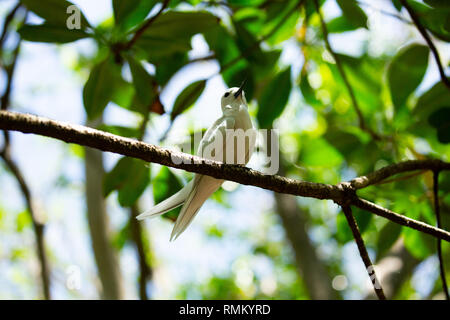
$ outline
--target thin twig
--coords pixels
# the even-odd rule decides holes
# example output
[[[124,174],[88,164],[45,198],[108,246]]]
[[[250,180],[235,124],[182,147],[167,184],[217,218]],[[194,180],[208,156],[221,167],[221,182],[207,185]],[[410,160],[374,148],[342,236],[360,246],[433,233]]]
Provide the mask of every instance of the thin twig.
[[[11,92],[14,75],[16,69],[17,61],[18,56],[20,52],[20,46],[21,40],[19,40],[13,52],[12,63],[11,61],[10,65],[4,67],[8,81],[7,81],[5,90],[1,98],[0,102],[1,106],[0,105],[0,110],[6,110],[9,106]]]
[[[442,228],[441,223],[440,208],[439,203],[438,186],[439,174],[439,170],[435,170],[433,173],[433,187],[434,203],[437,225],[438,228]],[[447,300],[450,300],[450,298],[446,279],[445,272],[444,263],[442,255],[441,240],[437,238],[437,252],[439,260],[440,266],[440,273],[442,284],[443,290]]]
[[[9,13],[5,18],[1,35],[0,36],[0,52],[2,51],[4,42],[5,42],[9,29],[9,27],[14,18],[15,15],[18,9],[20,8],[21,4],[19,1],[17,4]]]
[[[376,275],[375,270],[369,256],[360,232],[356,221],[354,217],[350,206],[342,206],[343,211],[353,235],[359,251],[361,257],[364,263],[370,279],[372,283],[376,294],[380,300],[386,300],[384,292],[378,279]]]
[[[130,213],[129,222],[131,230],[131,236],[134,243],[135,244],[138,257],[139,267],[140,272],[139,279],[139,295],[141,300],[148,300],[147,288],[147,284],[148,280],[152,278],[152,267],[148,264],[146,256],[146,251],[144,243],[145,240],[143,236],[143,232],[141,224],[136,218],[140,211],[135,204],[130,209]]]
[[[31,218],[36,238],[36,240],[38,259],[40,263],[40,269],[44,298],[47,300],[51,299],[50,288],[50,281],[48,261],[45,251],[44,236],[44,231],[45,225],[39,221],[37,207],[22,173],[19,168],[11,158],[9,155],[3,152],[0,155],[20,186],[20,189],[26,201],[26,205]]]
[[[191,64],[194,63],[207,61],[216,59],[217,58],[215,53],[210,53],[212,54],[208,54],[208,55],[196,58],[194,58],[188,61],[187,64]]]
[[[450,242],[450,232],[431,226],[425,223],[408,218],[372,203],[354,196],[355,189],[350,182],[345,182],[335,185],[309,182],[273,175],[267,175],[255,170],[245,167],[228,164],[174,151],[128,138],[122,137],[83,126],[64,123],[37,116],[7,111],[0,111],[0,129],[19,131],[25,133],[32,133],[51,137],[63,141],[97,149],[104,151],[116,153],[146,161],[205,175],[220,179],[232,181],[246,185],[250,185],[277,192],[312,198],[332,200],[338,204],[345,203],[351,197],[351,204],[384,217],[394,222],[423,232]],[[407,171],[406,167],[412,170],[422,169],[435,170],[450,170],[450,163],[437,160],[413,160],[389,166],[388,172],[394,173]],[[380,169],[374,175],[374,181],[386,174],[386,170]]]
[[[359,127],[364,131],[368,132],[374,140],[380,140],[381,138],[378,134],[374,132],[371,128],[366,125],[363,115],[355,94],[346,74],[340,59],[338,55],[337,55],[332,48],[328,38],[329,38],[328,30],[325,22],[320,10],[318,0],[314,0],[315,5],[317,13],[319,16],[325,44],[328,50],[333,57],[339,72],[344,82],[345,86],[352,101],[353,107],[357,115],[359,123]]]
[[[414,177],[422,174],[426,172],[425,170],[423,170],[403,176],[396,178],[389,179],[385,180],[375,183],[376,185],[392,183],[392,182],[396,182],[400,181],[407,180]]]
[[[142,35],[154,22],[167,7],[170,1],[171,0],[165,0],[162,5],[159,11],[153,16],[149,19],[139,28],[137,30],[132,37],[129,42],[127,42],[123,49],[128,50],[133,46]]]
[[[412,219],[394,212],[388,209],[384,208],[364,199],[356,197],[351,202],[351,204],[357,207],[375,214],[390,220],[396,223],[416,230],[433,236],[444,240],[450,242],[450,232],[427,224],[423,222]]]
[[[396,164],[392,164],[382,168],[363,176],[357,177],[349,181],[350,185],[355,189],[362,189],[367,187],[371,185],[378,184],[386,179],[395,175],[401,173],[420,170],[421,172],[425,170],[434,170],[433,168],[439,169],[440,165],[437,164],[442,160],[434,159],[429,159],[425,160],[409,160],[401,162]]]
[[[405,7],[414,23],[421,34],[427,43],[429,47],[432,52],[438,67],[440,76],[443,83],[450,89],[450,82],[447,77],[440,59],[439,53],[437,49],[432,41],[425,28],[421,23],[419,18],[409,4],[404,0],[400,0],[401,4]]]

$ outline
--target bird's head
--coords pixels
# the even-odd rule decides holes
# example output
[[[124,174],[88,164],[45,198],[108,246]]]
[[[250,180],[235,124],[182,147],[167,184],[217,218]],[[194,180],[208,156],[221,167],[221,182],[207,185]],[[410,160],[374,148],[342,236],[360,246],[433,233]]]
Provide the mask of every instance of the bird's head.
[[[233,87],[226,90],[221,99],[221,105],[223,110],[226,106],[229,106],[233,108],[239,108],[239,106],[243,104],[247,106],[247,103],[243,89],[243,87],[245,83],[245,80],[240,87]]]

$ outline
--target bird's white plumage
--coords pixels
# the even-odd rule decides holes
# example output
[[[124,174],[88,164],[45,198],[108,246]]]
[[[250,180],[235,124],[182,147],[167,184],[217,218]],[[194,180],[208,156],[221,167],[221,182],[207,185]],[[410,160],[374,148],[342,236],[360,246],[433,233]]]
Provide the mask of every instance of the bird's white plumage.
[[[231,133],[235,130],[240,129],[244,131],[253,129],[252,123],[247,108],[247,104],[244,92],[239,88],[229,88],[222,97],[221,104],[223,115],[206,131],[205,135],[201,141],[197,153],[198,156],[218,161],[224,161],[227,146],[233,138]],[[141,220],[148,217],[155,217],[165,213],[183,204],[183,206],[175,223],[171,236],[171,241],[176,239],[189,225],[204,203],[222,184],[224,180],[214,178],[199,174],[195,174],[194,178],[184,187],[178,192],[137,217]],[[245,143],[245,163],[248,162],[253,151],[254,145],[254,139],[250,138],[247,145]],[[212,143],[216,143],[220,140],[222,144],[221,148],[216,148],[213,154],[206,152]],[[235,148],[234,153],[238,152]]]

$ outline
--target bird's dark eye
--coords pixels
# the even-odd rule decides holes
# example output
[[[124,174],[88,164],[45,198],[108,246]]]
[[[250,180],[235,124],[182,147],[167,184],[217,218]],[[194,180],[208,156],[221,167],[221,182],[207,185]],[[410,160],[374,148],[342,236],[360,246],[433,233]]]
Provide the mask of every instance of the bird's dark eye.
[[[228,97],[230,93],[228,92],[227,91],[224,95],[224,97]]]

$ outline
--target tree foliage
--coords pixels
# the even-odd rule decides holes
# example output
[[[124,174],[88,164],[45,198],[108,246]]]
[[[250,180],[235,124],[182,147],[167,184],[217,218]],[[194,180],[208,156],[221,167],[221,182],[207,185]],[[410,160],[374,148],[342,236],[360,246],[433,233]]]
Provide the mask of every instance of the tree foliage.
[[[265,1],[258,0],[236,1],[157,1],[112,0],[113,18],[98,25],[92,25],[81,11],[80,29],[70,30],[66,27],[68,0],[20,0],[21,4],[44,22],[27,23],[19,27],[18,32],[23,41],[63,44],[79,41],[90,41],[96,45],[96,54],[83,60],[80,54],[79,67],[88,74],[82,91],[84,109],[88,120],[100,119],[107,108],[114,105],[139,116],[140,121],[134,126],[104,124],[100,129],[128,137],[143,138],[149,117],[153,123],[169,114],[170,122],[194,111],[196,103],[208,85],[210,79],[200,79],[182,89],[171,106],[162,104],[160,97],[172,79],[186,67],[207,60],[215,60],[220,69],[218,74],[227,86],[237,86],[246,78],[245,91],[258,128],[279,128],[281,132],[282,165],[286,174],[315,182],[334,183],[375,170],[384,165],[407,159],[437,158],[450,161],[450,88],[437,76],[432,77],[434,84],[424,80],[436,62],[429,48],[419,36],[412,37],[393,50],[377,53],[365,44],[356,56],[328,48],[324,43],[335,36],[371,31],[370,17],[366,5],[357,0],[336,0],[338,16],[325,19],[325,33],[313,0]],[[303,298],[308,296],[301,277],[296,277],[291,252],[283,247],[282,240],[259,239],[252,242],[252,252],[247,259],[257,256],[268,258],[275,268],[294,278],[292,282],[275,278],[279,286],[273,291],[257,285],[253,291],[233,280],[236,270],[212,277],[205,283],[183,287],[178,295],[184,298],[199,295],[206,298]],[[124,157],[104,176],[104,197],[117,192],[119,204],[124,207],[133,207],[150,185],[155,204],[181,189],[182,184],[179,176],[166,167],[151,170],[142,161]],[[369,200],[382,204],[409,217],[435,225],[436,221],[431,193],[432,179],[430,174],[425,173],[406,179],[395,179],[391,183],[373,186],[359,192]],[[379,261],[400,239],[413,257],[422,261],[436,254],[435,243],[431,237],[356,210],[354,214],[367,245]],[[323,230],[324,236],[316,240],[316,246],[329,246],[340,252],[353,238],[344,216],[317,203],[302,203],[298,205],[307,212],[311,230]],[[435,41],[448,49],[450,38],[450,5],[448,1],[430,0],[420,1],[406,0]],[[440,176],[440,196],[443,228],[448,230],[450,225],[450,174],[442,172]],[[210,49],[210,55],[191,62],[192,37],[199,34]],[[343,262],[330,253],[324,260],[330,274],[334,276],[343,272]],[[402,20],[411,21],[400,0],[385,1],[393,16],[402,15]],[[288,46],[295,47],[296,57],[287,63],[283,56]],[[450,246],[443,245],[447,274],[450,267]],[[220,204],[224,204],[225,193],[221,189],[213,198]],[[210,237],[222,238],[223,231],[209,230]],[[332,0],[317,1],[323,12]],[[437,279],[431,291],[438,292],[442,286]],[[22,217],[18,223],[19,233],[27,221]],[[164,216],[172,220],[178,215],[175,210]],[[251,283],[262,283],[254,276]],[[299,68],[295,60],[303,60]]]

